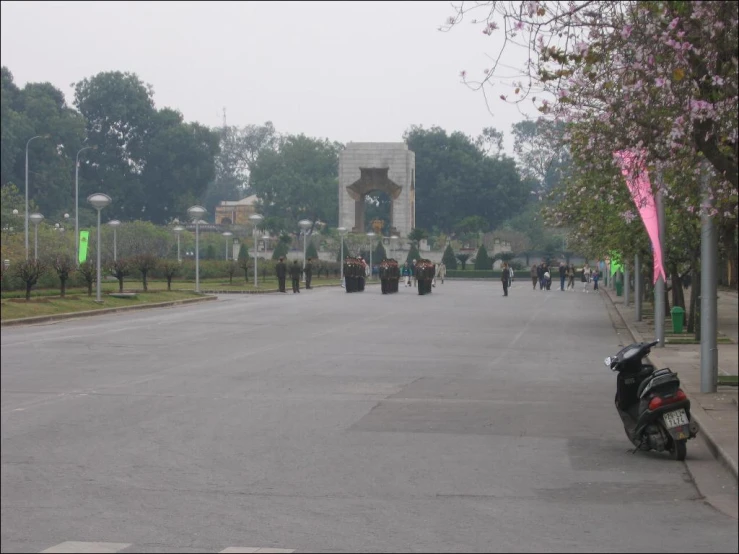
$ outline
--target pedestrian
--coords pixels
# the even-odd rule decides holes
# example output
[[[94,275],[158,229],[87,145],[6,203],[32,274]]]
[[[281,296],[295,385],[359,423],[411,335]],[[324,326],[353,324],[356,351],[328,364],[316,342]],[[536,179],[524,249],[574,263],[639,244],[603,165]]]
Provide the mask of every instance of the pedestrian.
[[[544,262],[541,262],[537,268],[537,275],[539,283],[540,290],[543,290],[545,285],[544,278],[545,270],[545,266]]]
[[[511,288],[514,277],[514,271],[512,266],[508,266],[508,288]]]
[[[312,258],[308,257],[304,270],[305,280],[305,289],[311,289],[312,273]]]
[[[409,265],[406,261],[403,266],[401,271],[401,275],[403,278],[405,282],[406,287],[410,286],[411,272],[409,266]]]
[[[550,290],[551,284],[551,275],[549,271],[547,266],[545,264],[545,268],[544,277],[545,287],[547,291]]]
[[[444,281],[446,273],[446,267],[443,261],[437,266],[437,279],[438,277],[443,285]]]
[[[570,264],[569,268],[568,269],[568,283],[567,288],[569,289],[571,288],[573,292],[575,289],[574,281],[575,279],[575,269],[574,264]]]
[[[278,288],[279,292],[286,293],[286,278],[287,270],[286,265],[284,261],[284,257],[280,257],[278,262],[275,267],[276,275],[278,279]]]
[[[563,292],[565,291],[565,287],[566,273],[567,269],[564,263],[565,262],[560,262],[559,267],[560,286],[560,290]]]
[[[585,263],[583,267],[583,281],[589,283],[590,281],[590,267],[588,263]]]
[[[414,259],[413,258],[412,263],[410,268],[411,274],[411,279],[413,283],[413,286],[416,287],[417,285],[417,275],[416,260]]]
[[[298,260],[294,260],[293,264],[290,267],[290,275],[292,282],[293,293],[300,293],[300,279],[302,271],[300,265],[298,264]]]
[[[597,268],[592,272],[593,290],[595,291],[599,291],[599,287],[598,285],[600,277],[600,274]]]
[[[508,264],[504,262],[503,267],[501,273],[501,280],[503,287],[503,292],[504,292],[503,296],[507,297],[508,293],[510,274]]]
[[[537,265],[536,264],[532,264],[530,272],[530,276],[532,281],[533,290],[536,290],[536,286],[539,280],[539,269]]]

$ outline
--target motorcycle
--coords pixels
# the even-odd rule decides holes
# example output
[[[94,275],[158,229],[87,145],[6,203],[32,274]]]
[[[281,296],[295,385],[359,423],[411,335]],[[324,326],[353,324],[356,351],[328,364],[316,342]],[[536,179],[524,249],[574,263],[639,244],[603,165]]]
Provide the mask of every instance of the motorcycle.
[[[669,452],[674,460],[684,461],[687,451],[687,441],[697,436],[698,427],[691,417],[689,400],[682,389],[677,375],[668,368],[660,369],[642,361],[659,341],[635,343],[623,348],[613,357],[607,357],[604,361],[605,365],[618,374],[615,404],[628,438],[635,447],[634,452],[638,450],[648,451]]]

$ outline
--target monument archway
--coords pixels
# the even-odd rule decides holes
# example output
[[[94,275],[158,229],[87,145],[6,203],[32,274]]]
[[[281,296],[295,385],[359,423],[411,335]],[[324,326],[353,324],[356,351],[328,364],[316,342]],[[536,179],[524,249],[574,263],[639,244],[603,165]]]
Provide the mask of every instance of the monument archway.
[[[406,237],[415,225],[415,154],[407,148],[406,143],[349,143],[340,155],[339,172],[339,226],[345,227],[355,233],[364,233],[366,228],[365,199],[370,193],[378,191],[387,194],[391,201],[389,225],[385,226],[390,234]]]

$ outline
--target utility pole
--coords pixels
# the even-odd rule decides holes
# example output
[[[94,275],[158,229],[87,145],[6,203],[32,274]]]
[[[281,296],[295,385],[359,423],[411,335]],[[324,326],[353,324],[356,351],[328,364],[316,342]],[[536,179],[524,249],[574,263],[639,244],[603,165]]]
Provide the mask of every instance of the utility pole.
[[[655,339],[659,341],[657,346],[661,348],[664,347],[665,333],[665,282],[662,274],[660,274],[654,287],[655,303],[654,324],[655,322]],[[664,226],[664,204],[662,194],[662,174],[660,170],[657,175],[657,191],[655,196],[658,220],[658,248],[663,254],[664,235],[665,231]]]
[[[701,204],[701,292],[700,300],[701,310],[700,315],[701,335],[700,342],[701,364],[701,393],[712,393],[717,391],[718,360],[717,355],[717,238],[713,217],[711,213],[713,206],[710,196],[710,173],[704,162],[701,178],[704,198]]]

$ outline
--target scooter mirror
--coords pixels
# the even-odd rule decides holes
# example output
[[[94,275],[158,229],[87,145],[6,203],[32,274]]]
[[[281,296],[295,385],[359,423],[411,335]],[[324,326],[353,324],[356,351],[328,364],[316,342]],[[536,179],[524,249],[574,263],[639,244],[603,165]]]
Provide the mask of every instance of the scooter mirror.
[[[610,358],[612,357],[606,357],[604,361],[604,364],[608,367],[610,368],[612,359]]]

